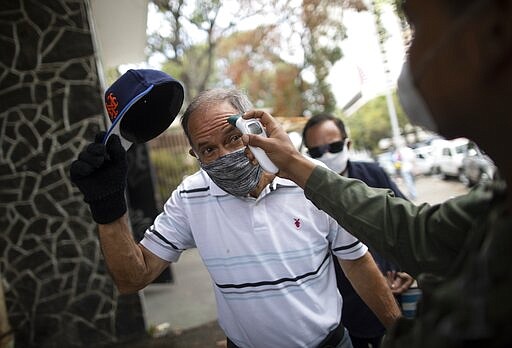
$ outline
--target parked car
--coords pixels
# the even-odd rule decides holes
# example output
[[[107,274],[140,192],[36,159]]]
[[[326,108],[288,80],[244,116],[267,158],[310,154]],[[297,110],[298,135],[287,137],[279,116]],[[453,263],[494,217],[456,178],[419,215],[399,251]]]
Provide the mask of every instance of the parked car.
[[[470,142],[465,156],[462,162],[462,171],[463,175],[462,179],[465,184],[469,186],[472,186],[481,182],[492,180],[496,172],[496,167],[492,159],[483,152],[474,142]]]
[[[426,146],[422,146],[414,148],[415,158],[414,166],[413,167],[413,171],[414,175],[428,175],[433,174],[434,166],[433,148],[429,145],[424,145]]]
[[[451,177],[460,178],[462,175],[462,162],[467,152],[469,140],[465,138],[459,138],[451,140],[436,140],[431,143],[433,151],[433,172],[442,175],[443,178]]]

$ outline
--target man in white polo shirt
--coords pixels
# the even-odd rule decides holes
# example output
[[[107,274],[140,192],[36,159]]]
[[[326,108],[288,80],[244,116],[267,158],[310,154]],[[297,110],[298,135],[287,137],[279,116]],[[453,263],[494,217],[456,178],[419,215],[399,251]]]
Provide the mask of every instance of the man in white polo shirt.
[[[278,178],[249,162],[245,154],[240,132],[226,121],[229,116],[251,110],[251,104],[243,94],[235,90],[214,89],[202,93],[191,102],[182,119],[182,124],[191,144],[190,153],[199,160],[201,170],[185,179],[173,193],[139,245],[133,241],[125,210],[99,222],[100,241],[106,262],[119,290],[124,293],[134,292],[146,287],[169,263],[178,261],[183,250],[197,248],[214,284],[219,323],[228,337],[228,347],[351,347],[350,339],[340,324],[342,299],[337,289],[333,262],[339,262],[357,291],[387,328],[400,316],[400,311],[384,279],[364,245],[306,199],[303,190],[291,181]],[[74,179],[87,198],[87,188],[103,184],[108,173],[120,176],[118,182],[126,179],[124,152],[117,136],[112,136],[106,145],[89,146],[79,158],[81,167],[91,166],[83,176],[86,182]],[[94,215],[94,201],[88,200]],[[339,260],[332,259],[331,249]]]

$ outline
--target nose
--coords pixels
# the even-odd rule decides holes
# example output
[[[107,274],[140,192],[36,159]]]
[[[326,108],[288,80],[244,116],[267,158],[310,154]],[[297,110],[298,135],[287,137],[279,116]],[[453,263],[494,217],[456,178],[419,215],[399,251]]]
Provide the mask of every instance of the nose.
[[[218,151],[218,156],[217,158],[221,157],[230,153],[231,151],[231,150],[223,146],[219,146]]]

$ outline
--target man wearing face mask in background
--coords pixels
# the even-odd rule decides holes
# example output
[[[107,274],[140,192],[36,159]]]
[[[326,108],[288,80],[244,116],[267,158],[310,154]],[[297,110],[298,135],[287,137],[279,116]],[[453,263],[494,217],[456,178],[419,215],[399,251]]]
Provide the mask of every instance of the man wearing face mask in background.
[[[343,301],[337,290],[333,263],[339,261],[351,282],[387,328],[401,315],[392,294],[366,247],[305,198],[303,190],[291,181],[279,178],[250,163],[245,154],[240,131],[227,122],[229,116],[246,112],[252,107],[246,96],[235,90],[214,89],[200,93],[189,105],[182,118],[182,125],[190,143],[190,154],[198,159],[202,169],[184,180],[173,193],[139,244],[134,243],[125,210],[98,212],[107,200],[124,203],[123,191],[114,197],[105,194],[99,202],[88,200],[94,218],[99,225],[100,242],[107,265],[119,290],[123,293],[135,292],[145,287],[172,262],[177,262],[184,249],[197,248],[213,282],[219,323],[228,338],[228,347],[353,347],[340,320]],[[71,167],[72,178],[85,195],[102,187],[106,178],[122,183],[126,181],[126,155],[117,136],[111,136],[105,147],[101,133],[96,142],[88,146]],[[98,191],[109,191],[108,187]]]
[[[371,187],[392,189],[395,196],[405,198],[403,194],[380,166],[373,162],[350,161],[349,154],[351,143],[342,120],[329,114],[319,114],[310,118],[305,125],[302,134],[303,143],[309,156],[322,162],[333,171],[347,177],[361,180]],[[385,333],[385,329],[373,313],[356,293],[340,267],[335,264],[338,288],[344,300],[342,315],[342,322],[349,332],[354,348],[378,348]],[[392,292],[400,300],[400,295],[410,287],[414,280],[406,272],[397,272],[397,267],[386,260],[375,251],[370,248],[371,253],[381,271],[387,278]]]
[[[411,121],[451,139],[462,136],[474,140],[497,164],[501,176],[493,182],[477,186],[467,194],[436,205],[422,204],[417,206],[405,200],[396,198],[388,191],[369,188],[359,181],[342,177],[310,162],[297,152],[283,130],[271,116],[263,112],[250,112],[244,118],[259,117],[266,128],[268,139],[252,135],[243,135],[243,143],[262,148],[279,168],[278,176],[291,179],[304,188],[307,197],[318,207],[329,213],[353,234],[391,260],[418,280],[423,293],[415,321],[399,320],[386,341],[388,347],[510,347],[512,342],[512,299],[512,265],[510,258],[512,247],[512,161],[507,140],[512,132],[512,120],[509,103],[512,98],[512,0],[406,0],[404,9],[414,33],[406,64],[399,80],[399,97]]]

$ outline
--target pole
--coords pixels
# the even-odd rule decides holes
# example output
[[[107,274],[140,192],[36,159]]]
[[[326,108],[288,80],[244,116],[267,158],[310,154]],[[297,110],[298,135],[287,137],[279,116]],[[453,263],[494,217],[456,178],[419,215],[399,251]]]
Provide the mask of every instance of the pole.
[[[366,1],[366,5],[368,10],[373,17],[376,31],[377,32],[380,52],[380,56],[386,80],[385,94],[387,107],[391,125],[393,143],[396,149],[403,144],[403,139],[400,133],[397,115],[391,92],[392,88],[395,84],[391,82],[390,76],[389,63],[387,57],[387,53],[383,43],[385,39],[383,33],[384,31],[382,27],[381,16],[380,10],[376,9],[375,2],[374,0]]]

